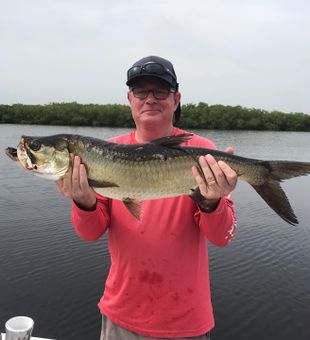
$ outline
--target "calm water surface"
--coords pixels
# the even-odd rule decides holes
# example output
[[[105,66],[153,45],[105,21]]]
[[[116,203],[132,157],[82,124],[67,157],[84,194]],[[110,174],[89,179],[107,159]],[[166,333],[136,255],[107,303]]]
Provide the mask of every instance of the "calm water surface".
[[[72,340],[99,339],[100,319],[97,303],[102,293],[110,262],[106,237],[96,242],[86,242],[79,239],[73,230],[70,219],[70,201],[57,194],[54,183],[26,173],[17,167],[0,151],[0,263],[1,267],[0,294],[0,331],[4,330],[5,321],[11,316],[25,314],[35,318],[34,336],[44,336],[57,339]],[[238,230],[232,244],[225,248],[210,247],[211,282],[216,325],[211,339],[228,340],[270,340],[281,339],[310,340],[310,197],[310,176],[290,180],[283,185],[300,222],[297,227],[292,227],[281,220],[247,184],[240,182],[234,194],[238,216]],[[249,157],[268,159],[285,159],[310,161],[310,133],[204,131],[197,132],[212,139],[221,150],[230,145],[234,146],[238,154]],[[4,125],[0,125],[0,150],[8,146],[16,146],[21,134],[40,135],[68,132],[104,138],[128,131],[123,129]]]

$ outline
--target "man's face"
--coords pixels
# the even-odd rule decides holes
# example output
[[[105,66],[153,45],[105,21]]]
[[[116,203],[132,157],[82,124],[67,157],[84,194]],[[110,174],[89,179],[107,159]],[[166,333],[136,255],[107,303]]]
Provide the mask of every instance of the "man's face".
[[[175,111],[180,101],[180,92],[170,93],[166,99],[156,99],[153,93],[149,92],[147,97],[144,99],[136,98],[131,90],[128,93],[128,98],[131,108],[133,118],[137,126],[144,124],[167,124],[171,125],[172,123],[174,111]],[[135,88],[148,89],[146,90],[163,89],[169,89],[169,85],[164,81],[160,79],[153,77],[144,77],[137,80],[134,85]]]

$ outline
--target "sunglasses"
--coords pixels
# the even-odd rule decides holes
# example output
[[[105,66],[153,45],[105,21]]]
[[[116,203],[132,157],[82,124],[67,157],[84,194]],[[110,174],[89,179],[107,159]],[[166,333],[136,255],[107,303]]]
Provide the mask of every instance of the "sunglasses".
[[[134,66],[130,68],[127,72],[127,79],[130,79],[139,75],[142,74],[143,71],[148,74],[153,75],[151,74],[161,75],[166,74],[168,73],[176,82],[176,77],[170,70],[159,63],[151,62],[152,63],[147,63],[141,66]]]
[[[146,99],[151,91],[153,95],[157,100],[163,100],[167,99],[170,93],[174,93],[177,91],[174,89],[169,89],[161,88],[155,89],[137,88],[133,87],[129,89],[131,90],[135,98],[142,99]]]

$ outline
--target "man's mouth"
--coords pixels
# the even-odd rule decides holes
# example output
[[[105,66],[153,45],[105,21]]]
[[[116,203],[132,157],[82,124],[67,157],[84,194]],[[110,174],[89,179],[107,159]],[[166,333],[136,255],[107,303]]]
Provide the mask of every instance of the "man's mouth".
[[[143,112],[141,113],[150,112],[160,112],[160,110],[158,109],[145,109],[141,111]]]

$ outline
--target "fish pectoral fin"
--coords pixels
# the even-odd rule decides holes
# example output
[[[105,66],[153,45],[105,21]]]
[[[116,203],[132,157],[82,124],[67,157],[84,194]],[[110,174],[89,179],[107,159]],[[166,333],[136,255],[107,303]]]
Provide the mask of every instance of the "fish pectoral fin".
[[[129,198],[125,198],[124,200],[123,198],[123,202],[126,207],[135,218],[140,221],[141,217],[142,209],[142,204],[141,202],[134,199]]]
[[[189,140],[192,138],[193,134],[189,133],[183,133],[185,134],[180,134],[168,136],[162,138],[156,139],[151,141],[151,143],[167,147],[174,147],[180,145],[180,144]]]
[[[88,179],[88,182],[91,187],[96,188],[102,188],[115,187],[119,187],[118,185],[112,182],[103,181],[99,181],[91,179]]]

